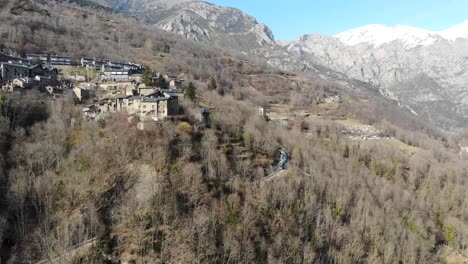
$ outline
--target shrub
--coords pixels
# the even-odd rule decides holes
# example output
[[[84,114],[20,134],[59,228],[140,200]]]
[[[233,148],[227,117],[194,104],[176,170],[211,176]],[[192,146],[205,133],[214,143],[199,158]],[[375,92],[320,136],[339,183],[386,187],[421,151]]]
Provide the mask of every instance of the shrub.
[[[454,240],[454,236],[455,230],[453,226],[451,225],[447,225],[445,228],[445,238],[449,246],[453,245]]]
[[[245,134],[243,138],[244,138],[244,143],[247,148],[251,149],[253,146],[253,144],[254,140],[253,135],[249,134]]]
[[[186,122],[182,122],[178,124],[177,128],[177,132],[180,134],[188,135],[192,135],[193,131],[193,127],[188,123]]]
[[[105,128],[106,123],[105,119],[99,118],[97,121],[97,123],[100,129],[101,128]]]

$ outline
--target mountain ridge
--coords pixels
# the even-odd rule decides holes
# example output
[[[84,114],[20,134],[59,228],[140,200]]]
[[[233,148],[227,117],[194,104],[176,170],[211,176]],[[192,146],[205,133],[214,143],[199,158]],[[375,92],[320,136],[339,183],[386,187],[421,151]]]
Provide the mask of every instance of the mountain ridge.
[[[379,92],[385,97],[395,102],[403,108],[411,109],[412,113],[428,120],[438,126],[448,130],[464,127],[468,117],[468,95],[465,88],[468,84],[468,59],[468,38],[461,38],[465,34],[463,30],[468,23],[464,22],[446,30],[435,32],[399,25],[390,27],[382,25],[370,25],[351,30],[332,36],[328,36],[316,34],[303,35],[288,43],[284,46],[287,50],[296,54],[306,61],[314,61],[329,68],[342,73],[350,78],[369,83],[379,88]]]
[[[259,23],[254,17],[234,8],[220,6],[201,1],[180,0],[175,2],[164,0],[153,1],[143,0],[99,0],[112,7],[118,7],[141,18],[152,26],[194,41],[236,52],[245,56],[254,57],[282,70],[296,72],[310,72],[325,79],[330,79],[329,72],[339,73],[349,78],[348,83],[356,80],[370,84],[383,96],[416,115],[430,121],[438,127],[449,130],[453,128],[460,129],[468,120],[468,94],[464,89],[468,84],[468,44],[464,31],[468,24],[464,22],[443,31],[435,32],[402,25],[393,26],[371,25],[343,32],[334,36],[327,36],[314,34],[301,36],[290,42],[276,41],[272,31],[267,25]],[[428,97],[433,101],[424,100],[427,83],[433,85],[429,91],[444,90]],[[397,87],[407,87],[411,91],[403,91]],[[429,80],[418,85],[417,80]],[[405,96],[414,96],[418,100],[413,100]],[[453,102],[452,106],[446,102]]]
[[[364,43],[367,44],[372,44],[375,46],[380,46],[396,40],[404,42],[411,48],[421,45],[425,46],[430,45],[439,40],[445,40],[453,42],[461,38],[468,38],[468,20],[461,23],[441,31],[433,31],[415,27],[397,24],[399,25],[388,26],[381,24],[373,24],[367,25],[342,32],[332,36],[337,38],[345,44],[352,46]]]

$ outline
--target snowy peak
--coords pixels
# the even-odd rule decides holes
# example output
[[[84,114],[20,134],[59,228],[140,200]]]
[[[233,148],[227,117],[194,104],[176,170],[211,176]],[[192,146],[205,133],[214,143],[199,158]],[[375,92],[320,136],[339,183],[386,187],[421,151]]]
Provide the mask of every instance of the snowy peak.
[[[468,38],[468,20],[462,23],[443,31],[438,32],[438,34],[442,36],[444,38],[451,41],[454,41],[459,38]]]
[[[353,46],[360,44],[366,44],[376,47],[396,41],[402,44],[407,50],[419,46],[427,46],[433,44],[437,41],[443,39],[452,42],[460,38],[468,39],[468,20],[462,23],[443,31],[436,32],[403,25],[388,26],[377,24],[369,25],[350,30],[333,36],[346,45]]]
[[[424,46],[432,44],[440,38],[438,35],[433,32],[403,25],[398,25],[389,27],[384,25],[374,24],[376,25],[370,25],[350,30],[334,36],[345,44],[352,46],[360,44],[368,44],[377,47],[395,41],[399,41],[403,43],[406,48],[413,48],[420,45]]]

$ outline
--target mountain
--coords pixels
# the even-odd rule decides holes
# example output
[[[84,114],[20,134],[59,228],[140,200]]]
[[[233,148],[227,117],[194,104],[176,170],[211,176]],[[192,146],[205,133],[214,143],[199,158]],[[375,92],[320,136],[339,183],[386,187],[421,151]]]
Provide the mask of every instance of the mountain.
[[[468,20],[462,23],[443,31],[439,32],[440,35],[446,39],[453,41],[454,41],[461,38],[461,39],[465,39],[468,38]]]
[[[163,30],[197,41],[203,41],[207,40],[214,41],[220,44],[225,44],[232,45],[231,40],[237,40],[239,46],[247,45],[264,46],[274,44],[274,37],[272,32],[266,25],[258,23],[254,17],[248,15],[237,9],[221,7],[205,2],[200,1],[180,0],[173,1],[161,0],[152,1],[144,0],[131,0],[127,1],[115,0],[105,0],[105,3],[124,12],[129,12],[143,19],[147,22]]]
[[[143,20],[152,26],[197,42],[204,43],[211,46],[216,46],[228,50],[234,51],[247,56],[254,56],[284,70],[299,71],[310,70],[310,64],[302,61],[299,57],[292,55],[280,46],[276,44],[274,36],[270,28],[264,24],[260,23],[253,17],[238,9],[219,6],[202,1],[178,0],[158,0],[154,1],[148,0],[100,0],[98,2],[120,11],[129,13]]]
[[[335,36],[337,38],[346,45],[354,46],[360,44],[368,44],[377,47],[396,41],[397,41],[403,44],[405,48],[410,49],[419,46],[424,46],[432,44],[437,41],[440,37],[432,32],[411,27],[400,25],[389,27],[382,25],[370,25],[344,32]]]
[[[385,97],[395,102],[401,107],[439,127],[449,130],[463,127],[468,119],[468,94],[464,89],[468,84],[468,72],[465,70],[468,62],[467,22],[443,31],[435,32],[402,25],[391,26],[377,25],[369,25],[341,33],[335,36],[309,35],[302,36],[291,42],[276,41],[272,32],[266,25],[260,23],[253,17],[235,8],[223,7],[201,1],[179,0],[100,0],[100,3],[133,15],[153,26],[193,41],[233,51],[242,55],[258,59],[282,70],[297,72],[310,72],[325,79],[332,79],[338,74],[341,81],[351,83],[353,79],[367,83]]]
[[[383,25],[370,25],[355,29],[332,36],[312,35],[302,36],[287,44],[285,48],[301,57],[304,61],[315,62],[342,73],[351,78],[369,83],[377,87],[382,95],[397,102],[401,107],[409,109],[414,114],[420,116],[445,129],[460,128],[466,123],[468,114],[468,92],[465,88],[468,84],[468,41],[466,37],[468,31],[464,31],[468,24],[465,22],[457,26],[440,32],[434,32],[401,25],[388,27]]]
[[[445,30],[436,32],[417,28],[403,25],[388,26],[377,24],[369,25],[357,28],[335,35],[335,37],[345,44],[352,46],[360,44],[368,44],[377,47],[396,41],[404,44],[406,48],[410,49],[420,46],[429,46],[441,40],[446,40],[450,42],[454,42],[459,39],[464,39],[468,38],[468,21],[466,21],[457,25]]]

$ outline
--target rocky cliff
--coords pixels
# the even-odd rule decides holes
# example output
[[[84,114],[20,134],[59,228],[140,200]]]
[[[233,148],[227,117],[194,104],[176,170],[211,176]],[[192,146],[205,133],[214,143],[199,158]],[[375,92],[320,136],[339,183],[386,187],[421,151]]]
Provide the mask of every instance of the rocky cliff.
[[[466,70],[468,65],[468,21],[447,30],[439,32],[433,32],[401,25],[390,27],[379,25],[371,25],[348,31],[334,36],[312,35],[304,35],[290,42],[280,41],[276,42],[272,32],[266,25],[257,22],[255,18],[237,9],[217,6],[203,1],[176,0],[102,0],[110,6],[124,12],[129,12],[156,27],[194,41],[229,50],[248,56],[253,56],[283,70],[309,72],[327,79],[333,78],[336,74],[367,83],[387,98],[394,101],[402,107],[442,128],[450,129],[460,127],[466,123],[468,114],[468,74]]]
[[[313,61],[342,73],[349,77],[369,83],[379,88],[381,94],[410,109],[414,114],[419,115],[440,126],[446,128],[461,126],[465,123],[468,115],[468,59],[468,41],[465,37],[466,32],[461,29],[466,23],[442,32],[432,32],[404,26],[387,27],[380,25],[372,25],[342,33],[335,36],[309,35],[302,36],[291,42],[286,44],[285,48],[309,62]]]

